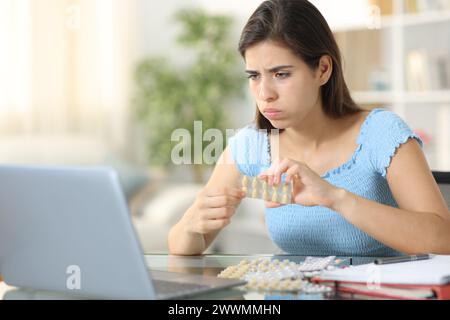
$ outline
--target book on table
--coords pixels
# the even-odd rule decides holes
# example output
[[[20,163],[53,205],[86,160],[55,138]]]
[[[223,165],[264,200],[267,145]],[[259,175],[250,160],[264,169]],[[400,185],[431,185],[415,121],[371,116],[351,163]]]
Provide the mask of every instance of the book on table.
[[[389,299],[450,299],[450,256],[437,255],[427,260],[404,262],[382,265],[377,265],[373,263],[356,266],[351,266],[347,268],[324,271],[319,277],[314,278],[314,281],[334,285],[338,291]]]

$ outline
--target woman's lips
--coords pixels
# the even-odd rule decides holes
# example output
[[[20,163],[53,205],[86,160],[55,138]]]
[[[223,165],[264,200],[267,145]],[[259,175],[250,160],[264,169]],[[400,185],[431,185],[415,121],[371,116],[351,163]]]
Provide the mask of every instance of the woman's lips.
[[[280,111],[282,110],[275,109],[265,109],[264,112],[265,116],[270,119],[278,119],[282,112]]]

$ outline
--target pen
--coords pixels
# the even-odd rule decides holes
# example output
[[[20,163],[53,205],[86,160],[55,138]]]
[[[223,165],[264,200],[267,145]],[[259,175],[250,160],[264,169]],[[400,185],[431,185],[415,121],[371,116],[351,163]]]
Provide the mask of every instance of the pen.
[[[375,259],[374,263],[377,264],[385,264],[396,263],[413,261],[430,259],[433,256],[429,254],[418,254],[420,255],[401,256],[397,257],[379,258]]]

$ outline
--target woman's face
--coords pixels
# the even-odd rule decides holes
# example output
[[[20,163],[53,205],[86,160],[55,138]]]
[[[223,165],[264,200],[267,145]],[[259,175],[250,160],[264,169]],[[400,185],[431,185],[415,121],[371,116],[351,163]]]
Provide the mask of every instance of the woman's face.
[[[308,67],[304,61],[299,58],[286,47],[280,45],[272,41],[267,41],[256,44],[245,51],[246,71],[249,77],[249,83],[251,91],[257,103],[257,106],[262,115],[268,119],[275,128],[284,129],[295,126],[301,123],[306,116],[315,108],[321,108],[320,93],[321,80],[318,72],[313,71]]]

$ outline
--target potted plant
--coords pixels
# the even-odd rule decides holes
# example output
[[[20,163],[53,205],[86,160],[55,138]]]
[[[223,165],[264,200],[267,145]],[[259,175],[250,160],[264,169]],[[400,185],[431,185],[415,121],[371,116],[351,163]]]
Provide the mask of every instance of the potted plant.
[[[136,92],[134,98],[134,104],[138,123],[143,129],[145,135],[147,159],[152,166],[156,165],[168,169],[174,165],[171,156],[171,152],[176,142],[171,141],[171,136],[175,129],[183,128],[187,130],[194,136],[194,121],[202,121],[202,129],[214,128],[223,131],[229,126],[227,115],[224,111],[228,104],[233,100],[244,96],[244,78],[239,70],[238,54],[233,45],[229,43],[229,31],[233,21],[230,17],[221,15],[209,15],[200,10],[193,9],[177,11],[176,19],[182,26],[182,31],[177,40],[178,44],[194,53],[193,62],[182,68],[173,65],[165,57],[150,57],[139,63],[135,72]],[[191,164],[195,182],[202,182],[204,170],[209,166],[203,164]],[[199,148],[194,148],[194,143],[190,143],[192,157],[198,156]],[[202,140],[202,150],[208,143]]]

